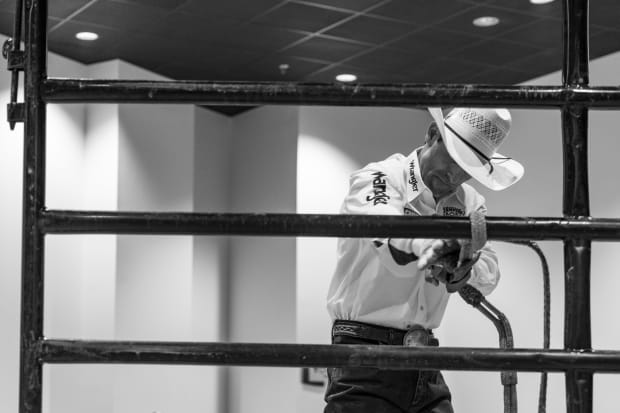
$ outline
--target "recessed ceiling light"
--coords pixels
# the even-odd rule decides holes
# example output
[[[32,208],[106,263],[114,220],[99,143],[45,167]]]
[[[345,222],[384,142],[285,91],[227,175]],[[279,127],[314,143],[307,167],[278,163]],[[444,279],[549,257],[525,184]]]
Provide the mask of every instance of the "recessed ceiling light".
[[[357,76],[353,74],[340,74],[336,76],[336,80],[342,82],[353,82],[357,80]]]
[[[98,39],[99,38],[98,34],[91,32],[78,32],[75,36],[77,39],[85,41],[93,41]]]
[[[283,63],[278,66],[278,68],[279,70],[282,75],[285,75],[290,68],[290,65],[286,63]]]
[[[488,27],[496,25],[499,23],[499,18],[492,16],[483,16],[477,18],[473,20],[473,24],[478,27]]]
[[[540,4],[544,4],[549,3],[555,1],[553,0],[530,0],[530,3],[538,5]]]

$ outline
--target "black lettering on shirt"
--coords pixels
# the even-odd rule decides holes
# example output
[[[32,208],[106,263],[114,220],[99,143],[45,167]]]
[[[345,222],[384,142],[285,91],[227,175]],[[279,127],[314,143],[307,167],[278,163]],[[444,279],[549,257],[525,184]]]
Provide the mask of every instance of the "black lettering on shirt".
[[[411,186],[412,191],[417,192],[418,190],[418,182],[415,175],[415,160],[412,160],[409,165],[409,178],[408,182]]]
[[[465,216],[465,214],[463,210],[459,208],[455,207],[447,206],[443,208],[443,215],[446,216]]]
[[[387,202],[390,198],[387,194],[387,187],[386,180],[383,178],[387,175],[379,171],[372,174],[375,177],[372,182],[373,186],[373,194],[366,197],[367,202],[373,201],[373,205],[383,204],[387,204]]]

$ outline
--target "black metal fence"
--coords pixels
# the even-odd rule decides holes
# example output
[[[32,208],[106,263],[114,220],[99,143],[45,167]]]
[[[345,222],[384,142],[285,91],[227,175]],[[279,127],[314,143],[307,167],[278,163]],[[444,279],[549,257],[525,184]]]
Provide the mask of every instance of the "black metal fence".
[[[25,74],[25,99],[18,104],[13,97],[9,107],[9,121],[25,123],[23,218],[21,354],[19,407],[21,413],[40,413],[42,408],[42,367],[44,363],[123,363],[323,367],[336,366],[375,366],[403,369],[413,368],[499,371],[506,370],[564,372],[566,377],[567,413],[588,413],[592,411],[592,377],[595,372],[620,373],[620,351],[595,351],[591,349],[590,304],[590,249],[592,240],[620,241],[620,219],[598,219],[590,217],[588,183],[587,146],[588,108],[620,109],[620,87],[588,87],[588,0],[564,0],[564,44],[563,79],[561,86],[506,86],[502,87],[422,84],[360,85],[175,81],[161,82],[47,78],[46,43],[47,0],[17,0],[16,29],[24,15],[25,51],[21,52],[18,37],[8,54],[15,84],[20,70]],[[43,337],[44,236],[51,233],[232,234],[294,236],[350,237],[389,236],[467,237],[471,226],[466,218],[453,218],[272,214],[227,214],[88,212],[47,210],[45,200],[46,104],[52,102],[143,102],[210,103],[244,105],[281,104],[420,107],[445,105],[504,106],[527,108],[559,108],[562,114],[564,189],[563,218],[489,217],[488,237],[492,239],[551,239],[564,241],[565,270],[565,333],[563,350],[522,349],[498,350],[471,348],[396,348],[291,344],[204,343],[49,340]]]

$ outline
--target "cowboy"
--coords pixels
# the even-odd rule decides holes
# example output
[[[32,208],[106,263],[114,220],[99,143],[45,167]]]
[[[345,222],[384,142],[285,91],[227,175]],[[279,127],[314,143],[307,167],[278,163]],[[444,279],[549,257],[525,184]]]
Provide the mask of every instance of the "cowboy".
[[[496,254],[488,242],[473,248],[469,241],[456,239],[379,239],[346,238],[338,240],[338,262],[328,293],[328,311],[333,320],[332,344],[438,346],[431,330],[440,325],[451,294],[468,282],[487,296],[495,287],[500,277]],[[502,190],[514,184],[523,176],[524,168],[520,163],[496,152],[510,131],[511,117],[507,109],[473,108],[455,108],[444,118],[440,108],[428,108],[434,120],[427,129],[424,145],[416,149],[408,156],[396,154],[383,161],[372,163],[352,174],[349,192],[340,211],[345,214],[469,216],[486,212],[485,198],[465,181],[472,179],[493,190]],[[395,412],[423,412],[438,413],[453,412],[450,392],[439,371],[403,371],[345,367],[328,369],[329,383],[325,393],[326,413]]]

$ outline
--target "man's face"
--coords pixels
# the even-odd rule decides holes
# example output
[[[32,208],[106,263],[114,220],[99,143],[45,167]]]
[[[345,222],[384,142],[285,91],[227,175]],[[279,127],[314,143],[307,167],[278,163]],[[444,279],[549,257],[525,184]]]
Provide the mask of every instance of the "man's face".
[[[423,148],[420,154],[420,166],[422,179],[426,185],[432,192],[435,198],[439,199],[453,192],[463,183],[471,178],[451,157],[447,151],[438,129],[434,122],[429,128],[426,138],[426,144]]]

